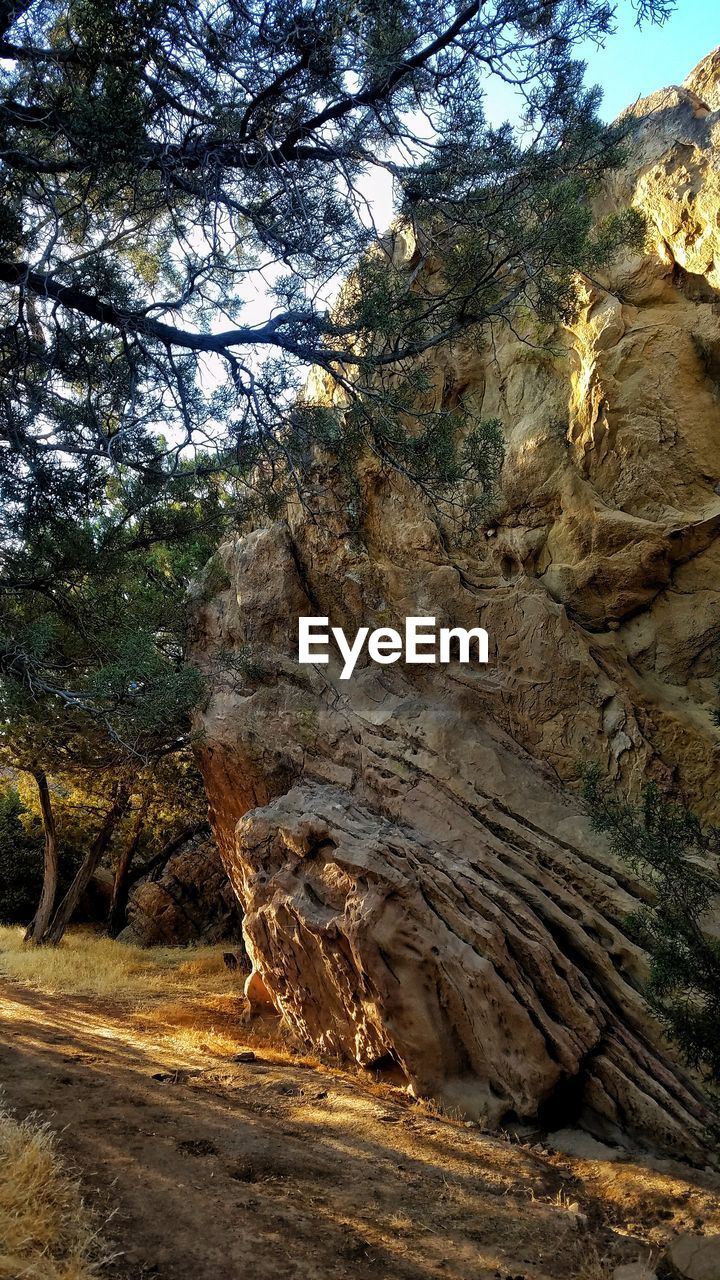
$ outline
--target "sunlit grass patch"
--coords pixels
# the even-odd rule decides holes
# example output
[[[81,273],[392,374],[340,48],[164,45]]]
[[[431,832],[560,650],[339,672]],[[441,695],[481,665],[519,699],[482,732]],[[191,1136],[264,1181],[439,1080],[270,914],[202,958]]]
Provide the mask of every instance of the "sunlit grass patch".
[[[11,1113],[0,1107],[0,1277],[7,1280],[91,1280],[100,1273],[90,1258],[95,1236],[82,1201],[78,1184],[65,1171],[55,1148],[53,1135],[47,1126],[15,1119]]]
[[[118,942],[87,929],[77,929],[68,932],[58,947],[35,947],[24,944],[22,928],[0,926],[0,975],[52,994],[83,995],[129,1003],[137,1008],[146,999],[188,994],[236,994],[241,990],[242,976],[227,970],[223,962],[223,950],[228,948],[221,945],[186,948],[155,948],[148,950]]]
[[[91,1019],[122,1017],[122,1036],[129,1042],[149,1040],[175,1064],[183,1057],[197,1065],[211,1058],[228,1059],[242,1049],[257,1048],[268,1061],[286,1062],[290,1057],[296,1065],[320,1067],[320,1059],[303,1048],[301,1053],[290,1030],[273,1016],[246,1022],[247,1005],[243,995],[244,971],[227,969],[222,956],[233,944],[146,949],[114,941],[84,926],[69,930],[57,948],[24,945],[22,928],[0,926],[0,975],[45,994],[100,1000],[103,1008],[88,1010]],[[375,1084],[365,1071],[325,1060],[325,1064],[359,1077],[372,1089]]]

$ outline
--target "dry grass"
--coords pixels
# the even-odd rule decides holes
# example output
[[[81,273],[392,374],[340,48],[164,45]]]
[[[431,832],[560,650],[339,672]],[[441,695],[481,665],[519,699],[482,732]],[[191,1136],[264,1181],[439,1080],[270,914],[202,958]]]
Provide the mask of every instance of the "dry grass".
[[[72,930],[58,950],[26,949],[19,930],[0,929],[0,973],[61,998],[48,1000],[3,983],[3,1012],[16,1030],[15,1098],[24,1094],[27,1065],[22,1046],[34,1054],[48,1089],[48,1099],[68,1124],[80,1162],[95,1170],[98,1160],[118,1158],[102,1168],[105,1182],[116,1172],[120,1187],[134,1187],[145,1171],[134,1141],[140,1133],[154,1140],[143,1149],[156,1173],[155,1206],[163,1184],[185,1186],[187,1157],[175,1149],[173,1084],[192,1090],[192,1138],[211,1140],[220,1149],[232,1136],[224,1113],[237,1102],[239,1118],[252,1113],[251,1124],[270,1171],[260,1181],[287,1165],[286,1136],[324,1147],[323,1160],[338,1152],[336,1200],[304,1190],[305,1147],[301,1142],[296,1185],[287,1193],[304,1224],[322,1217],[358,1234],[389,1256],[413,1258],[424,1276],[436,1256],[445,1265],[456,1243],[461,1251],[451,1273],[465,1278],[478,1270],[573,1277],[577,1280],[609,1280],[619,1262],[663,1252],[671,1233],[703,1226],[706,1233],[720,1229],[720,1190],[711,1174],[689,1181],[681,1168],[659,1171],[629,1159],[609,1164],[537,1153],[483,1134],[429,1102],[414,1103],[383,1077],[319,1059],[298,1049],[273,1017],[246,1020],[242,973],[224,968],[221,946],[144,951],[113,942],[86,930]],[[89,1231],[77,1225],[79,1194],[65,1174],[65,1192],[56,1191],[46,1166],[53,1149],[47,1130],[27,1129],[24,1140],[37,1144],[25,1174],[16,1135],[6,1139],[0,1113],[0,1280],[88,1280],[96,1274],[88,1261]],[[187,1237],[193,1247],[207,1216],[197,1182],[188,1191]],[[161,1141],[137,1126],[137,1099],[162,1103]],[[106,1090],[54,1090],[60,1060],[84,1081],[104,1084]],[[113,1129],[103,1157],[94,1146],[94,1133],[104,1134],[106,1100],[112,1102]],[[53,1254],[47,1222],[66,1223],[65,1253]],[[367,1201],[366,1187],[376,1181],[388,1196],[381,1213]],[[232,1063],[239,1050],[257,1050],[255,1069]],[[301,1274],[316,1277],[315,1260],[301,1245]],[[276,1220],[278,1229],[289,1231],[285,1198]],[[442,1181],[421,1182],[423,1168],[442,1172]],[[28,1225],[4,1223],[23,1206]],[[401,1176],[386,1177],[389,1157],[396,1156]],[[297,1068],[314,1068],[325,1078],[315,1080]],[[89,1104],[97,1127],[86,1133]],[[311,1232],[302,1225],[297,1238],[310,1241]],[[349,1248],[346,1234],[338,1236],[338,1250]],[[148,1249],[157,1247],[151,1226]],[[587,1223],[576,1214],[576,1198]]]
[[[584,1257],[581,1262],[577,1276],[577,1280],[611,1280],[618,1264],[617,1258],[613,1259],[608,1255],[601,1255],[596,1246],[592,1243],[588,1243]],[[638,1253],[634,1262],[638,1267],[646,1269],[648,1274],[653,1274],[658,1260],[653,1261],[653,1255],[652,1251]],[[629,1260],[625,1259],[625,1265],[630,1265]]]
[[[115,941],[84,927],[71,929],[57,948],[26,946],[21,928],[0,925],[0,975],[46,994],[100,999],[108,1011],[120,1008],[127,1017],[126,1034],[130,1041],[135,1031],[150,1035],[165,1053],[190,1055],[198,1062],[212,1056],[225,1059],[243,1049],[261,1046],[267,1057],[286,1062],[289,1055],[307,1065],[317,1065],[317,1059],[303,1055],[300,1060],[287,1032],[273,1020],[250,1027],[245,1024],[244,972],[228,970],[223,961],[225,945],[143,949]]]
[[[222,1060],[248,1049],[260,1051],[266,1061],[331,1071],[348,1082],[359,1079],[364,1089],[378,1097],[390,1099],[405,1082],[400,1071],[376,1076],[359,1066],[326,1055],[322,1058],[299,1047],[290,1030],[274,1017],[245,1019],[247,1006],[243,994],[244,972],[227,970],[222,955],[232,944],[147,949],[118,942],[85,927],[70,928],[58,947],[26,946],[21,927],[0,926],[0,975],[45,994],[100,999],[108,1014],[119,1008],[125,1017],[125,1035],[129,1043],[135,1034],[150,1036],[172,1066],[182,1057],[204,1065],[209,1057]],[[429,1098],[416,1100],[415,1111],[430,1118],[462,1122],[461,1110]]]
[[[69,932],[58,947],[37,947],[24,945],[22,928],[0,926],[0,975],[51,994],[84,995],[142,1007],[143,1002],[161,996],[238,994],[238,978],[225,968],[222,957],[223,946],[144,949],[124,944],[99,935],[88,929],[77,929]]]
[[[612,1275],[614,1268],[613,1262],[609,1259],[601,1256],[596,1246],[592,1243],[588,1243],[584,1257],[581,1262],[577,1280],[612,1280]]]
[[[0,1276],[5,1280],[90,1280],[99,1274],[90,1257],[94,1237],[77,1183],[64,1170],[55,1149],[53,1136],[47,1126],[18,1121],[6,1110],[0,1108]]]

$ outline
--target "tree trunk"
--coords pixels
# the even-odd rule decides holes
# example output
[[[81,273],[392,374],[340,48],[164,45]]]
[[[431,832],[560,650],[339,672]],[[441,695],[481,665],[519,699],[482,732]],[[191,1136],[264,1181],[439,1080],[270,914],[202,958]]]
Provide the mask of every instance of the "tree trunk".
[[[28,926],[25,936],[25,941],[37,943],[42,941],[52,916],[57,892],[59,865],[56,828],[47,778],[44,770],[38,770],[32,772],[38,792],[45,836],[43,885],[37,910],[34,919]]]
[[[107,813],[99,833],[81,865],[65,897],[61,903],[47,932],[40,940],[55,945],[60,941],[77,908],[79,902],[89,883],[93,873],[102,856],[106,852],[115,829],[126,809],[130,798],[130,792],[127,785],[123,784],[117,787],[111,807]]]
[[[150,788],[148,787],[142,799],[129,840],[120,853],[115,872],[111,902],[108,917],[108,932],[111,937],[116,937],[125,926],[129,893],[131,885],[130,874],[131,865],[141,840],[150,799]]]

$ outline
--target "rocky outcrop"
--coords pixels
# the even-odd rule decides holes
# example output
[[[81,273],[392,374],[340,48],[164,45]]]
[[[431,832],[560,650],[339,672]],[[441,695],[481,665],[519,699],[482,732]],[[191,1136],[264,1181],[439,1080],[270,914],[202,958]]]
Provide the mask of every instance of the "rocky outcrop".
[[[128,905],[128,925],[119,936],[119,940],[147,947],[159,945],[186,945],[192,942],[214,943],[222,940],[239,938],[241,933],[241,914],[238,902],[226,875],[217,847],[207,836],[196,836],[185,843],[164,865],[141,880],[131,892]]]
[[[627,789],[650,777],[676,786],[700,811],[717,816],[717,639],[720,620],[720,230],[718,223],[720,111],[714,109],[718,61],[714,54],[680,87],[635,104],[627,168],[607,181],[597,215],[635,203],[648,218],[648,245],[581,289],[575,324],[540,347],[498,326],[485,355],[458,347],[434,353],[430,370],[437,400],[462,393],[480,416],[500,418],[507,440],[499,502],[472,539],[455,539],[409,488],[368,461],[362,473],[362,538],[349,538],[336,477],[319,459],[312,481],[334,496],[337,510],[318,523],[292,505],[281,523],[229,540],[219,551],[228,587],[198,610],[195,643],[198,660],[216,673],[215,690],[201,716],[201,761],[222,856],[243,907],[256,988],[265,989],[298,1033],[316,1046],[370,1064],[390,1057],[400,1064],[414,1089],[491,1120],[540,1115],[555,1127],[579,1118],[602,1138],[624,1132],[704,1163],[706,1113],[694,1087],[667,1055],[640,996],[645,960],[626,935],[622,922],[642,888],[591,835],[574,791],[580,759],[597,759]],[[439,626],[484,626],[491,640],[489,666],[359,666],[350,681],[339,681],[339,667],[297,664],[297,617],[323,614],[353,635],[359,626],[400,626],[407,615],[434,616]],[[400,247],[411,269],[433,270],[406,236]],[[230,649],[237,657],[222,681],[220,656]]]

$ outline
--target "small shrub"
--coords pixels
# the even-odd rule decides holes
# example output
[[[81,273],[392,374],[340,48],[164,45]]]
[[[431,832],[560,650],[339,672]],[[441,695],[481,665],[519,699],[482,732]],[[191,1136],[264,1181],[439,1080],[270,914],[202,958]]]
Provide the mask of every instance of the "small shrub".
[[[712,919],[717,921],[720,904],[720,830],[703,826],[698,817],[681,804],[662,795],[654,784],[646,787],[638,804],[629,803],[616,795],[594,767],[584,771],[584,792],[594,829],[608,834],[612,851],[627,862],[653,889],[654,903],[641,906],[627,919],[633,935],[649,954],[651,970],[646,996],[668,1033],[676,1041],[689,1065],[702,1068],[709,1082],[720,1085],[720,942],[710,931]]]
[[[200,602],[204,604],[208,604],[231,586],[231,579],[218,553],[215,553],[206,564],[199,577],[198,589]]]

